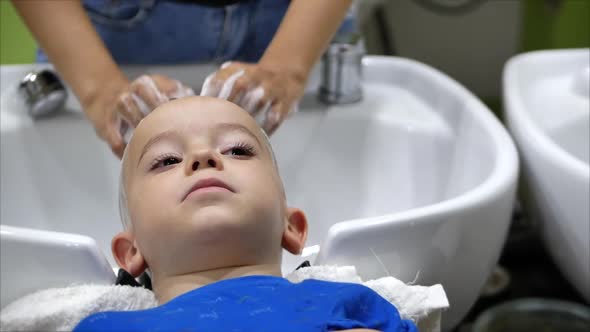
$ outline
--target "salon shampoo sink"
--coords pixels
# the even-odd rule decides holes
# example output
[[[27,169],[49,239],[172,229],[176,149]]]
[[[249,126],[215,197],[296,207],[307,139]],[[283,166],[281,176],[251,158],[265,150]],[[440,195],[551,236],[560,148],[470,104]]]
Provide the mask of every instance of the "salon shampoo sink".
[[[567,278],[586,300],[590,303],[590,171],[589,164],[590,142],[590,86],[590,49],[542,51],[523,54],[510,59],[505,67],[503,81],[506,119],[522,158],[526,206],[533,220],[538,223],[545,244],[557,265]]]
[[[303,257],[284,255],[283,272],[291,271],[306,259],[315,264],[354,265],[365,280],[391,275],[404,281],[427,285],[442,283],[452,306],[443,315],[443,328],[449,330],[465,315],[474,302],[498,258],[506,236],[514,200],[518,163],[515,147],[505,130],[486,107],[466,89],[440,72],[414,61],[399,58],[370,56],[363,59],[363,100],[357,104],[328,106],[316,101],[317,75],[313,76],[298,111],[291,116],[271,139],[285,185],[289,204],[304,209],[309,219],[309,238]],[[13,243],[15,231],[27,233],[31,229],[82,235],[97,242],[85,241],[86,245],[65,247],[85,254],[100,265],[102,261],[94,254],[101,251],[111,264],[110,239],[122,228],[117,212],[119,162],[95,135],[92,127],[84,118],[75,99],[70,97],[65,109],[58,115],[34,121],[28,118],[15,94],[16,84],[33,66],[1,66],[1,143],[2,303],[12,298],[21,295],[26,285],[19,283],[20,266],[54,253],[46,247],[35,254],[29,250],[25,255],[15,248],[4,250],[6,243]],[[197,88],[214,67],[192,66],[125,68],[132,78],[145,71],[174,77]],[[52,264],[65,264],[61,269],[73,271],[83,268],[67,264],[67,250],[60,250],[61,260],[51,260]],[[104,277],[98,282],[108,282],[110,273],[101,268]],[[24,243],[35,244],[35,235],[30,235]],[[38,287],[47,287],[43,280],[35,280]]]

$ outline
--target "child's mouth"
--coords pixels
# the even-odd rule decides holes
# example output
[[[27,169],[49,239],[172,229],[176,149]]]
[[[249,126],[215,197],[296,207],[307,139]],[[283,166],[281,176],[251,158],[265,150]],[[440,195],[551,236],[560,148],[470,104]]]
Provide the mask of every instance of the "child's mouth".
[[[187,199],[190,196],[198,194],[210,193],[219,192],[234,192],[233,188],[232,188],[224,182],[218,179],[214,178],[207,178],[200,180],[192,186],[183,198],[183,201]]]

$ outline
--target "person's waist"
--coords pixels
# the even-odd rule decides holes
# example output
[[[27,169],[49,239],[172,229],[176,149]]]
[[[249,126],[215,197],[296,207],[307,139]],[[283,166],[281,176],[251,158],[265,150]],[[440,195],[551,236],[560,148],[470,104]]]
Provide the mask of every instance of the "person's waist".
[[[213,7],[221,7],[230,5],[235,4],[239,2],[243,2],[248,0],[164,0],[170,2],[174,2],[188,4],[193,4],[206,6]]]

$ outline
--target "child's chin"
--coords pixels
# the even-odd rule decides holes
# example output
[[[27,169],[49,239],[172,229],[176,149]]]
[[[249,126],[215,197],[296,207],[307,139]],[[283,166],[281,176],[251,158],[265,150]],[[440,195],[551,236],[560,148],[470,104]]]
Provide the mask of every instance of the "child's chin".
[[[234,227],[238,226],[242,223],[240,219],[240,213],[236,212],[236,210],[227,205],[221,204],[214,204],[210,205],[207,205],[194,210],[190,215],[191,224],[200,228],[230,227]]]

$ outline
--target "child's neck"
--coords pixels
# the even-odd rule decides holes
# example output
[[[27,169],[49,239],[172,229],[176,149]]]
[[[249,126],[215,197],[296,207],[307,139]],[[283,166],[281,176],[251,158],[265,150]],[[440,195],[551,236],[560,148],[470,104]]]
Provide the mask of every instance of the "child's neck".
[[[159,304],[163,304],[180,295],[195,289],[217,281],[251,275],[267,275],[282,276],[281,272],[281,268],[279,264],[262,264],[260,265],[255,265],[228,267],[179,275],[165,276],[155,276],[153,284],[153,289]]]

